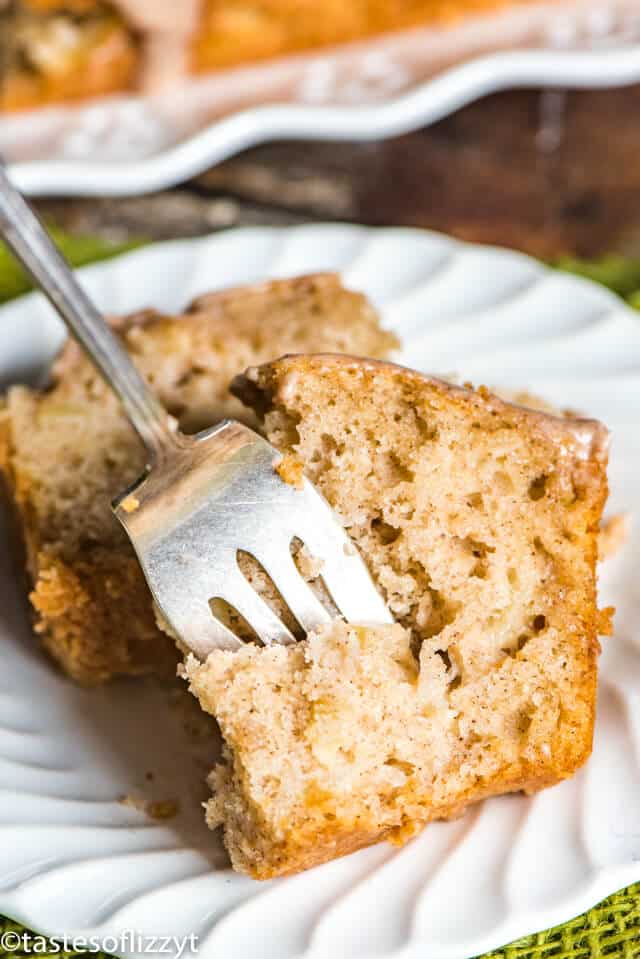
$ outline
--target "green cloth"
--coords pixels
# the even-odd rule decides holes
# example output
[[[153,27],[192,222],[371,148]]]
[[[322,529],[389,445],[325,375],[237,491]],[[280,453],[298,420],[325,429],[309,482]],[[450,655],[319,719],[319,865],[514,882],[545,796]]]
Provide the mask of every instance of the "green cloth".
[[[587,261],[565,257],[550,264],[560,269],[589,278],[608,287],[640,310],[640,261],[613,255],[593,261]],[[69,235],[53,229],[53,234],[60,248],[74,266],[79,266],[109,258],[140,245],[142,241],[134,241],[127,244],[115,244],[93,237]],[[0,242],[0,303],[26,292],[30,287],[29,280]]]
[[[627,258],[617,255],[612,255],[593,261],[586,261],[568,257],[564,257],[551,264],[559,269],[585,277],[604,285],[619,295],[636,308],[640,310],[640,260]]]
[[[133,242],[125,244],[113,244],[98,238],[83,236],[73,236],[54,229],[50,230],[59,247],[74,266],[79,266],[109,258],[138,246],[140,242]],[[0,242],[0,304],[26,292],[32,287],[29,279],[4,246]]]
[[[613,895],[583,915],[551,930],[529,936],[487,955],[484,959],[602,959],[640,959],[640,882]],[[612,256],[589,262],[565,258],[552,265],[589,278],[607,286],[640,310],[640,261]],[[129,247],[115,246],[89,237],[73,237],[56,233],[58,244],[75,266],[113,256]],[[0,302],[24,292],[30,284],[5,250],[0,247]],[[24,931],[20,925],[0,917],[0,935],[6,929]],[[26,954],[22,951],[4,951],[0,950],[0,959],[10,956],[15,959]]]
[[[606,959],[640,959],[640,882],[611,896],[584,914],[564,924],[543,932],[528,936],[487,955],[482,959]]]

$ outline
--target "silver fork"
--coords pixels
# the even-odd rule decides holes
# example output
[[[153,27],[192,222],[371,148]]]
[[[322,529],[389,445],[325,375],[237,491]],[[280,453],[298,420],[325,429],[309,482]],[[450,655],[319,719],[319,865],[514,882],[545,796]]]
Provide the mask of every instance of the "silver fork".
[[[294,636],[243,575],[238,564],[238,551],[249,553],[263,566],[302,629],[307,632],[329,621],[331,616],[300,574],[291,553],[291,543],[296,537],[321,564],[321,577],[339,611],[349,623],[387,623],[393,621],[362,560],[326,501],[306,478],[300,490],[282,480],[275,469],[282,456],[256,432],[230,419],[194,436],[184,435],[145,383],[130,358],[79,284],[32,209],[12,185],[0,164],[0,233],[122,402],[126,415],[148,451],[147,472],[114,502],[113,509],[132,542],[161,615],[181,642],[202,659],[215,648],[237,648],[242,640],[212,613],[212,601],[222,599],[241,615],[265,644],[293,642]]]

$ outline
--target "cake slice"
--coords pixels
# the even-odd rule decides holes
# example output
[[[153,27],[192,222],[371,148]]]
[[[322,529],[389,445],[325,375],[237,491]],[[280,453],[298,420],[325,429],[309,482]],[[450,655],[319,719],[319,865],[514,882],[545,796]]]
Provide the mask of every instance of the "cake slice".
[[[121,675],[174,673],[178,657],[173,643],[156,625],[150,596],[135,554],[110,508],[111,499],[142,474],[145,454],[113,395],[75,344],[69,344],[55,366],[51,387],[42,393],[18,386],[10,389],[0,416],[0,465],[9,485],[25,543],[37,628],[47,649],[72,678],[89,685]],[[377,315],[364,296],[344,289],[335,275],[326,274],[271,282],[209,295],[196,301],[184,316],[165,316],[150,311],[116,321],[120,336],[141,371],[185,431],[192,432],[230,416],[255,422],[249,412],[227,389],[230,379],[249,364],[266,361],[288,350],[347,350],[383,357],[397,343],[394,336],[380,329]]]
[[[457,815],[470,803],[498,793],[544,788],[572,774],[590,754],[594,718],[598,634],[609,631],[609,611],[597,611],[595,573],[598,525],[606,496],[607,430],[596,421],[564,419],[506,403],[484,390],[463,389],[392,364],[327,355],[287,357],[248,372],[234,387],[263,418],[265,434],[282,452],[289,470],[300,464],[337,512],[370,569],[398,623],[394,626],[348,625],[338,621],[291,647],[247,645],[236,652],[214,651],[203,664],[190,657],[184,670],[202,707],[217,718],[225,742],[226,760],[210,776],[214,794],[208,806],[209,825],[222,825],[234,868],[260,879],[293,872],[386,838],[402,843],[431,820]]]

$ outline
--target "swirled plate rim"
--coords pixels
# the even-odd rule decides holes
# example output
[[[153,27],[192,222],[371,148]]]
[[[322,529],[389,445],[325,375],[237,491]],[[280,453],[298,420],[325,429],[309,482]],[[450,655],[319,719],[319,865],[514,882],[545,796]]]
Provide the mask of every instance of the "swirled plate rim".
[[[145,934],[183,933],[197,905],[201,956],[244,956],[248,943],[261,941],[271,959],[328,959],[349,936],[357,938],[341,954],[362,959],[464,959],[575,916],[616,889],[640,878],[640,809],[626,779],[616,786],[616,758],[628,749],[640,783],[640,685],[629,687],[629,677],[640,676],[640,646],[633,636],[634,610],[626,598],[638,538],[606,569],[607,592],[621,607],[620,637],[606,643],[602,700],[593,759],[576,778],[531,800],[504,797],[484,804],[468,821],[430,826],[419,840],[395,854],[382,845],[287,880],[261,885],[209,866],[170,824],[150,824],[139,811],[117,803],[109,781],[127,786],[108,751],[91,765],[95,741],[70,724],[78,709],[112,716],[114,701],[122,702],[122,688],[84,693],[54,674],[28,641],[15,610],[5,640],[16,675],[10,687],[0,681],[0,823],[6,862],[0,865],[0,911],[50,935],[121,935],[125,928]],[[473,374],[499,374],[503,358],[521,354],[521,365],[506,385],[512,386],[521,372],[524,387],[546,382],[558,400],[566,386],[568,400],[590,397],[616,413],[620,457],[635,424],[627,400],[640,385],[640,322],[636,314],[611,293],[585,279],[560,274],[517,252],[469,244],[429,231],[329,223],[290,227],[241,228],[198,239],[157,244],[78,271],[102,307],[112,312],[154,305],[174,310],[198,292],[228,284],[313,270],[340,269],[346,282],[372,295],[386,323],[406,337],[401,360],[422,368],[435,356],[441,372],[463,342]],[[0,378],[36,373],[60,343],[61,327],[39,296],[33,293],[0,308]],[[544,890],[549,878],[528,872],[514,856],[540,837],[539,818],[560,823],[553,850],[559,892]],[[613,464],[614,501],[638,509],[640,495],[625,484],[627,460]],[[368,900],[389,882],[397,892],[404,871],[415,887],[388,917],[384,899]],[[393,926],[376,944],[366,939],[376,911]],[[426,877],[421,866],[442,841],[444,862]],[[552,321],[539,343],[537,316],[546,302]],[[140,709],[158,709],[157,691],[143,688]],[[33,797],[6,782],[15,772],[33,785]],[[4,571],[0,586],[6,596],[16,591]],[[141,950],[124,946],[116,952],[139,959]],[[596,826],[612,810],[606,835]],[[502,350],[504,329],[517,335]],[[117,883],[108,852],[118,857]],[[38,858],[32,868],[29,850],[38,844]],[[30,728],[38,716],[47,732]],[[55,859],[60,842],[69,858]],[[317,914],[304,912],[316,896]],[[13,703],[10,723],[2,703]],[[99,888],[87,893],[87,875]],[[526,373],[528,361],[537,372],[531,380]],[[527,899],[530,887],[541,898]],[[500,336],[492,341],[492,321]]]

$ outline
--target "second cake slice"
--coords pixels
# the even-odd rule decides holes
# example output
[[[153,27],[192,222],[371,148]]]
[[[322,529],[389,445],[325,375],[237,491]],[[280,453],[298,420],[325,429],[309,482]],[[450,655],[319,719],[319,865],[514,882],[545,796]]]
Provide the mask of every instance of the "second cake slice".
[[[608,618],[597,610],[595,576],[597,530],[606,494],[607,431],[595,421],[563,419],[506,403],[484,390],[463,389],[391,364],[326,355],[288,357],[251,371],[235,385],[238,393],[263,416],[266,435],[284,454],[287,474],[295,476],[300,466],[328,499],[361,552],[399,625],[391,627],[347,626],[339,621],[294,646],[265,648],[248,644],[237,653],[214,652],[203,665],[190,658],[186,671],[201,705],[218,719],[226,745],[226,763],[214,770],[208,816],[211,826],[222,824],[234,867],[259,878],[295,871],[387,837],[403,842],[430,820],[458,814],[467,803],[506,791],[542,789],[569,775],[589,757],[593,730],[598,632],[607,632]]]

